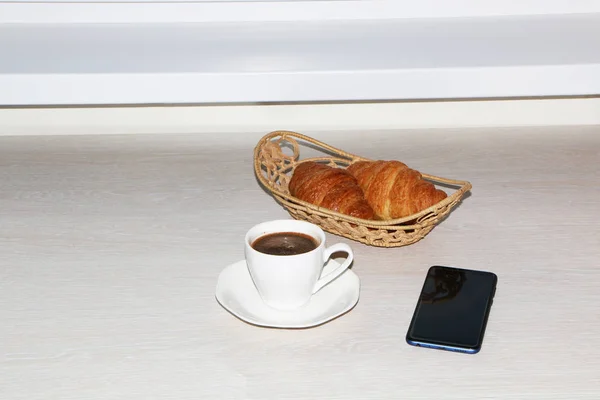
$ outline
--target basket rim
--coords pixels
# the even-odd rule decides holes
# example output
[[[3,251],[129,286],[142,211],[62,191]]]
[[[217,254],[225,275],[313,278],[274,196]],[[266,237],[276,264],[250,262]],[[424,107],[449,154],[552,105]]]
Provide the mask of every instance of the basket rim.
[[[358,218],[320,207],[285,193],[272,186],[262,173],[261,166],[258,156],[265,144],[271,142],[271,139],[278,137],[290,137],[308,142],[347,158],[349,163],[359,160],[368,161],[374,160],[347,152],[303,134],[286,130],[277,130],[264,135],[255,146],[253,157],[255,174],[261,183],[270,193],[288,206],[297,209],[301,206],[308,211],[320,214],[326,217],[334,217],[339,220],[358,225],[382,229],[397,229],[399,225],[411,221],[416,221],[420,218],[438,209],[446,206],[462,198],[472,187],[469,181],[450,179],[424,173],[420,175],[431,181],[460,187],[441,201],[417,213],[400,218],[388,220],[371,220]],[[308,158],[303,160],[295,160],[297,164],[309,161],[334,159],[334,157],[325,156]],[[402,229],[410,229],[423,226],[423,222],[417,222],[416,224],[402,225]],[[294,154],[295,159],[299,156]]]

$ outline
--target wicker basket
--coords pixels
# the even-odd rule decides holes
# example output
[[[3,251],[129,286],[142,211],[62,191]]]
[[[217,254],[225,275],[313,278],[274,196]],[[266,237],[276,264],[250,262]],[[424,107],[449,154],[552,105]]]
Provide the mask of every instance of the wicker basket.
[[[429,233],[452,209],[472,187],[469,182],[454,180],[423,174],[424,178],[434,183],[455,187],[456,191],[440,202],[414,215],[392,220],[368,220],[356,218],[319,207],[291,196],[288,189],[288,184],[295,167],[303,162],[310,161],[324,162],[332,166],[344,168],[356,161],[368,159],[348,153],[301,134],[288,131],[274,131],[261,138],[254,150],[254,167],[256,175],[261,183],[288,211],[293,218],[309,221],[319,226],[325,231],[369,245],[381,247],[398,247],[413,244]],[[308,147],[315,148],[329,155],[299,160],[299,140]],[[291,148],[292,155],[286,154],[283,148]]]

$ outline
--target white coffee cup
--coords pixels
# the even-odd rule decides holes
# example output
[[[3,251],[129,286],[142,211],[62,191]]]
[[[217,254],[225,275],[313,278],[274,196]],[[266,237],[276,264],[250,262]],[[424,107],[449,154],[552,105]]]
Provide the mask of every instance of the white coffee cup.
[[[284,310],[291,310],[301,307],[309,301],[312,295],[316,293],[340,275],[349,267],[353,260],[353,251],[347,244],[339,243],[325,248],[325,234],[321,228],[311,223],[297,220],[277,220],[261,223],[251,228],[245,236],[245,256],[249,272],[260,295],[264,302],[273,308]],[[293,232],[311,236],[318,244],[314,250],[299,254],[291,255],[275,255],[259,252],[251,246],[261,236],[279,232]],[[321,277],[324,266],[333,253],[342,251],[349,255],[346,259],[338,268]]]

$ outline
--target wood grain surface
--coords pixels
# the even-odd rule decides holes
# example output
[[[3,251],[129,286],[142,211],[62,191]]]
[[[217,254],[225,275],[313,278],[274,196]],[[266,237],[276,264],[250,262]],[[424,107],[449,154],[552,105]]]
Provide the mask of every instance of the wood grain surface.
[[[328,243],[345,242],[352,246],[356,257],[353,269],[361,279],[361,298],[354,311],[315,329],[283,330],[260,328],[241,322],[219,306],[214,297],[217,276],[224,267],[243,258],[243,234],[257,222],[290,217],[258,184],[252,173],[252,148],[261,135],[210,136],[196,135],[124,136],[0,137],[0,399],[540,399],[597,399],[600,394],[600,127],[346,132],[306,132],[331,144],[368,157],[398,159],[427,173],[472,181],[472,194],[423,240],[411,246],[394,249],[373,248],[328,234]],[[404,339],[426,270],[434,264],[489,270],[499,275],[499,284],[482,351],[475,356],[411,347]]]

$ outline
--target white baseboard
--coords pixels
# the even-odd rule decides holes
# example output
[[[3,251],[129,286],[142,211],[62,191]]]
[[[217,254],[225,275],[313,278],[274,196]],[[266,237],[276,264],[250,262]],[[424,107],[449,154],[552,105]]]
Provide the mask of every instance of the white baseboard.
[[[545,99],[431,102],[363,103],[294,105],[185,106],[141,107],[25,108],[0,108],[0,136],[15,135],[73,135],[124,134],[233,133],[266,132],[279,129],[285,129],[306,132],[321,130],[335,131],[368,129],[372,130],[483,127],[600,125],[600,98],[574,98],[570,99]]]

